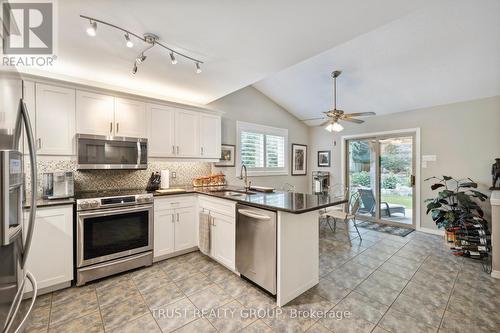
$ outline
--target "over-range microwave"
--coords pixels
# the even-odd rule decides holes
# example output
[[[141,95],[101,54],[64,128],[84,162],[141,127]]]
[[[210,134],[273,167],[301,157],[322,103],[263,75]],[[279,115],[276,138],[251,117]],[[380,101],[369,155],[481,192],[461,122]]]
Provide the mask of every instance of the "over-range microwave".
[[[148,144],[146,138],[138,138],[124,137],[81,134],[76,134],[77,148],[77,169],[81,170],[86,169],[147,169],[147,148]]]

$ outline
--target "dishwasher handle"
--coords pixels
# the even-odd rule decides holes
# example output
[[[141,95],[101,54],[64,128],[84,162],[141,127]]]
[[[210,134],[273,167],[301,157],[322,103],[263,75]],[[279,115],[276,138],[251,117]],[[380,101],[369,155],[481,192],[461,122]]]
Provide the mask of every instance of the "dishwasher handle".
[[[238,213],[246,216],[249,217],[260,220],[270,220],[271,218],[270,216],[258,214],[250,210],[246,209],[240,209],[239,208]]]

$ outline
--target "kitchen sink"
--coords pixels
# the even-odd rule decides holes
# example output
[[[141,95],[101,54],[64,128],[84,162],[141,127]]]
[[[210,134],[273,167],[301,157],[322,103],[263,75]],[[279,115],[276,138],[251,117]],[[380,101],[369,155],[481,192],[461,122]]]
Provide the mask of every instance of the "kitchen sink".
[[[230,190],[219,190],[217,191],[213,191],[217,193],[222,193],[224,196],[229,197],[242,197],[246,195],[252,195],[257,194],[256,192],[248,191]]]

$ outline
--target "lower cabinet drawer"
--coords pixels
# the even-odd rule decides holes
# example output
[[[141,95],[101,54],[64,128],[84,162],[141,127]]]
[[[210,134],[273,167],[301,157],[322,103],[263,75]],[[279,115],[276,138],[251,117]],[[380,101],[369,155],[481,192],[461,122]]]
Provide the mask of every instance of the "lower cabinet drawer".
[[[155,209],[169,209],[186,208],[194,206],[195,204],[196,197],[192,195],[174,195],[176,196],[160,197],[154,197],[154,203]]]

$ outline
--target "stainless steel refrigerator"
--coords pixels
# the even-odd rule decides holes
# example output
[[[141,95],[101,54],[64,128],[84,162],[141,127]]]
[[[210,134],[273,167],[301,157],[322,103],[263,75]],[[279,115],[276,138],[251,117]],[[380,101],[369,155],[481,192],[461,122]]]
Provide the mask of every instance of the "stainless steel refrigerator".
[[[37,179],[35,144],[29,114],[23,99],[23,82],[16,72],[0,72],[0,329],[3,333],[22,332],[35,302],[37,287],[35,278],[28,270],[26,265],[33,233],[36,210]],[[27,308],[20,306],[29,283],[32,285],[31,299],[23,300],[28,304]],[[31,184],[29,189],[25,188],[25,174],[31,175]],[[23,206],[29,207],[27,214],[23,213]],[[26,193],[30,193],[28,201]]]

